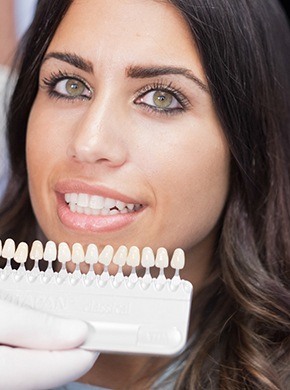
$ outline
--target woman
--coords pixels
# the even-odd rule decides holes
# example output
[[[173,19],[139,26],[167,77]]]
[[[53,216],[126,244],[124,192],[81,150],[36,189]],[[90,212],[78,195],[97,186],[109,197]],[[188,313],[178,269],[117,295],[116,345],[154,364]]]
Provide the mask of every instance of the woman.
[[[0,228],[2,239],[11,237],[31,243],[36,237],[71,243],[79,241],[84,245],[94,241],[101,248],[109,241],[116,249],[120,244],[157,247],[164,246],[170,251],[179,246],[186,250],[186,264],[183,276],[195,285],[189,341],[186,349],[179,357],[169,360],[147,357],[101,355],[92,368],[78,382],[107,388],[246,389],[290,389],[290,325],[289,245],[290,221],[288,200],[289,186],[289,101],[290,81],[288,72],[290,41],[287,21],[278,4],[272,0],[241,1],[221,0],[124,1],[86,0],[63,1],[41,0],[33,24],[25,37],[19,59],[19,80],[12,99],[8,124],[12,174],[2,206]],[[117,204],[134,205],[130,213],[103,211],[100,217],[82,209],[84,201],[81,194],[88,198],[96,195]],[[72,194],[77,194],[77,201],[71,202]]]

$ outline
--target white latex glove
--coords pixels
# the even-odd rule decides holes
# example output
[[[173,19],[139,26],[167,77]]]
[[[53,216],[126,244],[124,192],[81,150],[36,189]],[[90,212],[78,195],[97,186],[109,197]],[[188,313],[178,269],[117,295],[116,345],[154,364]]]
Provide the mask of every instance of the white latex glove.
[[[88,330],[86,323],[76,320],[63,319],[5,301],[0,296],[0,389],[11,390],[47,390],[70,382],[80,377],[91,368],[98,356],[96,353],[83,350],[77,348],[86,338]]]

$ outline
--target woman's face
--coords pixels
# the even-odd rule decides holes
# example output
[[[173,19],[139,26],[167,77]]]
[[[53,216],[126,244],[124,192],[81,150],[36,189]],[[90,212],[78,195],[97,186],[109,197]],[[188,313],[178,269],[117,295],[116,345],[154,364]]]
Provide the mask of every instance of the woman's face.
[[[206,272],[212,253],[216,237],[216,225],[227,198],[229,174],[229,151],[208,90],[206,78],[195,44],[186,23],[174,6],[164,2],[137,0],[75,0],[59,27],[47,51],[40,70],[39,89],[29,119],[27,139],[27,162],[29,174],[29,186],[33,207],[41,228],[48,239],[67,242],[96,243],[100,248],[109,243],[116,248],[121,245],[157,248],[164,245],[170,252],[178,246],[186,250],[187,268],[192,267],[196,284]]]

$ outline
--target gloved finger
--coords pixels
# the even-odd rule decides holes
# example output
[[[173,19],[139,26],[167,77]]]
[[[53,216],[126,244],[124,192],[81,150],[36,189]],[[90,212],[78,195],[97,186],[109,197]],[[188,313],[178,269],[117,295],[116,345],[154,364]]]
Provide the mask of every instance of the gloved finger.
[[[75,348],[83,343],[86,338],[88,331],[88,326],[84,321],[62,318],[38,311],[27,307],[23,307],[0,299],[0,311],[1,315],[0,326],[0,344],[15,346],[33,349],[54,350],[58,350]]]
[[[54,388],[66,384],[79,378],[87,372],[92,367],[98,356],[98,353],[77,349],[62,351],[44,351],[15,348],[3,346],[0,349],[0,388],[7,390],[45,390]]]

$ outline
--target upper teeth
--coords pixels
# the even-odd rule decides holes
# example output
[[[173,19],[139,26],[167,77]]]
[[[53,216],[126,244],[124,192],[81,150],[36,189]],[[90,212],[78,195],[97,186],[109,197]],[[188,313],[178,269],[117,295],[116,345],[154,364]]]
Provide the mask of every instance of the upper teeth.
[[[91,195],[84,193],[65,193],[65,200],[69,205],[71,211],[76,212],[96,215],[100,214],[107,215],[105,214],[120,213],[118,212],[124,213],[136,211],[143,206],[139,204],[125,203],[121,201],[96,195]]]

